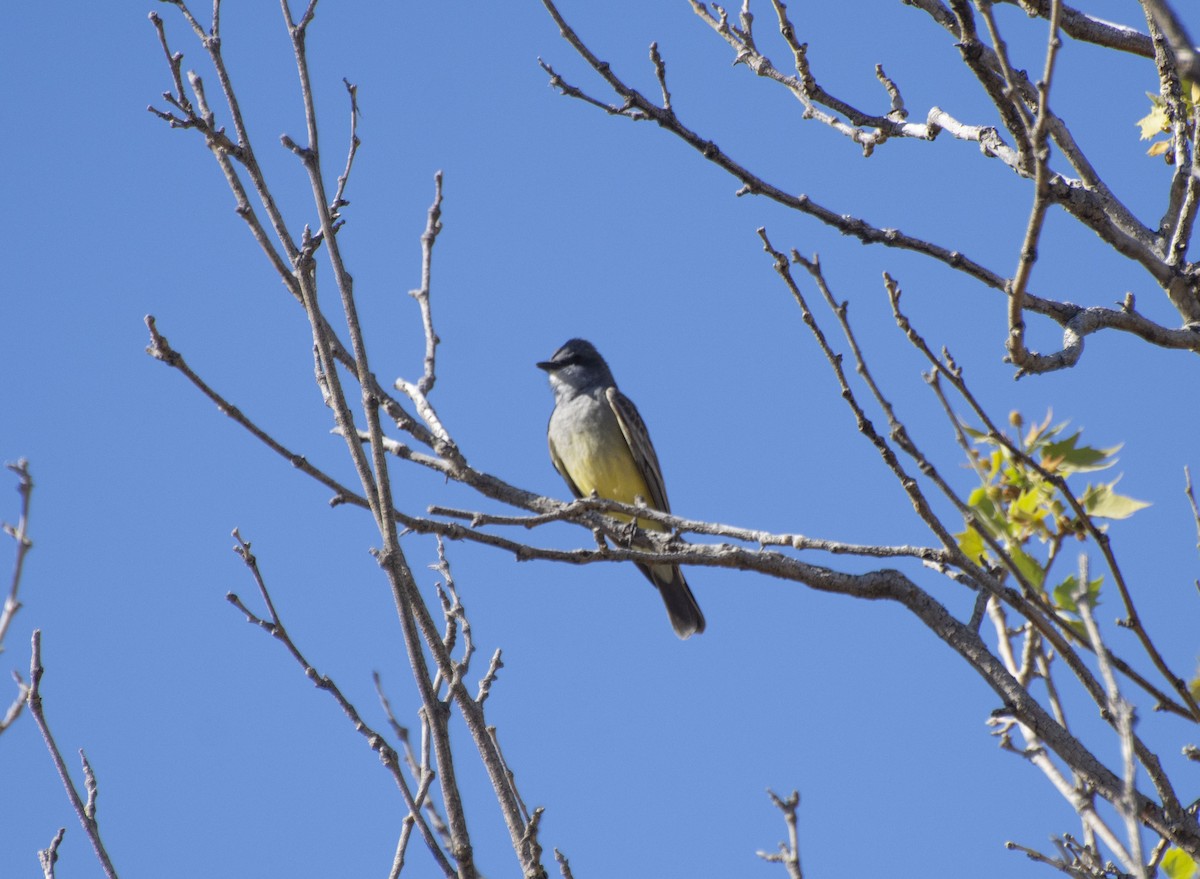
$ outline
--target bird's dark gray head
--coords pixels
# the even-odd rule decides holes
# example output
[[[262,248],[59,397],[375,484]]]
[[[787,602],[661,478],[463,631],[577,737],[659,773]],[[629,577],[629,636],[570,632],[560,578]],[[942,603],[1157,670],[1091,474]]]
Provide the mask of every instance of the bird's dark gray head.
[[[616,384],[608,365],[593,345],[588,341],[576,338],[570,340],[558,349],[548,361],[537,362],[537,366],[549,374],[551,385],[557,390],[561,385],[576,392],[587,391],[597,387],[608,387]]]

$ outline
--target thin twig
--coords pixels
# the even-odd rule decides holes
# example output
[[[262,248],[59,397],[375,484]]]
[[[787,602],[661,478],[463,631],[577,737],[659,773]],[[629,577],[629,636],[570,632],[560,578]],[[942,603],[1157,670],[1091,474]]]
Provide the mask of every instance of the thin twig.
[[[4,652],[4,641],[13,619],[22,606],[19,600],[19,593],[26,555],[33,545],[28,533],[28,523],[33,484],[27,460],[21,458],[18,462],[5,465],[18,476],[17,490],[20,497],[20,506],[16,524],[2,523],[3,530],[15,543],[14,561],[7,594],[0,610],[0,655]],[[0,721],[0,734],[9,728],[21,714],[29,694],[29,688],[15,669],[12,673],[16,686],[16,694]]]
[[[894,315],[910,341],[954,388],[982,424],[989,439],[1004,447],[1009,454],[1021,460],[1041,478],[1054,486],[1070,507],[1077,520],[1082,523],[1088,535],[1100,548],[1125,607],[1127,618],[1124,625],[1134,631],[1150,659],[1178,696],[1180,701],[1175,701],[1114,655],[1110,654],[1109,660],[1156,699],[1161,708],[1191,719],[1200,719],[1200,708],[1181,677],[1171,670],[1141,622],[1107,534],[1097,526],[1060,473],[1050,471],[1031,458],[996,425],[966,385],[961,370],[951,361],[941,362],[899,308],[900,290],[889,278],[888,289]],[[1102,689],[1088,671],[1087,676],[1089,692],[1098,704],[1102,704]],[[1090,644],[1068,625],[1060,625],[1061,631],[1067,637],[1090,648]],[[1055,618],[1056,612],[1035,592],[1029,595],[1030,600],[1040,603],[1042,613]],[[1055,648],[1063,649],[1060,643]]]
[[[85,776],[86,802],[80,795],[71,777],[46,720],[40,686],[45,671],[41,659],[41,629],[33,631],[28,696],[30,712],[41,734],[73,808],[104,872],[108,879],[117,879],[117,873],[101,839],[96,813],[97,787],[95,777],[81,749],[80,754]]]
[[[1047,143],[1047,127],[1050,114],[1049,97],[1055,62],[1061,42],[1058,31],[1061,8],[1060,0],[1052,0],[1049,36],[1042,79],[1037,83],[1038,99],[1037,115],[1030,126],[1027,122],[1030,158],[1034,164],[1034,200],[1015,272],[1009,290],[1007,351],[1011,361],[1017,368],[1017,377],[1030,372],[1044,372],[1075,364],[1082,350],[1082,344],[1065,346],[1057,355],[1043,355],[1029,351],[1025,344],[1024,301],[1049,203],[1050,183],[1049,153]],[[989,7],[984,3],[989,23],[994,26]]]
[[[1079,587],[1075,599],[1079,614],[1098,659],[1101,675],[1106,685],[1107,703],[1106,710],[1118,734],[1121,746],[1124,788],[1121,796],[1114,802],[1125,823],[1128,842],[1128,852],[1122,851],[1124,867],[1138,879],[1150,879],[1146,870],[1142,847],[1140,822],[1137,809],[1136,767],[1133,728],[1136,721],[1133,707],[1122,697],[1095,619],[1087,593],[1089,578],[1087,555],[1081,553],[1079,559]]]
[[[559,849],[555,848],[554,851],[555,859],[559,866],[561,875],[565,879],[574,879],[568,859]]]
[[[335,229],[339,227],[341,222],[341,209],[350,204],[345,198],[345,192],[356,155],[361,142],[357,134],[357,126],[360,113],[357,102],[357,86],[351,83],[346,79],[342,79],[350,101],[350,140],[345,168],[337,181],[337,187],[329,209],[335,220]]]
[[[424,650],[429,647],[439,676],[451,682],[451,694],[460,706],[471,735],[492,779],[515,849],[528,870],[534,868],[521,844],[522,823],[516,803],[510,799],[499,759],[493,754],[478,707],[462,685],[453,686],[452,661],[442,645],[436,625],[417,588],[410,568],[399,542],[381,419],[382,397],[367,393],[362,396],[362,414],[370,441],[365,447],[358,441],[355,418],[336,366],[337,349],[330,327],[318,302],[315,273],[311,267],[312,248],[305,244],[305,260],[297,274],[301,300],[312,330],[314,343],[338,433],[343,437],[383,544],[376,556],[389,581],[411,669],[430,724],[446,816],[452,839],[451,852],[464,879],[476,876],[464,807],[458,786],[448,728],[448,711],[439,699]],[[298,157],[309,179],[321,237],[349,335],[351,358],[349,366],[354,379],[365,392],[375,386],[353,290],[353,280],[346,266],[335,232],[320,162],[318,124],[306,51],[306,29],[315,6],[311,3],[302,20],[293,25],[286,0],[280,0],[291,38],[304,109],[307,141],[303,147],[285,135],[282,143]],[[434,442],[440,454],[448,454],[444,443]]]
[[[779,843],[777,852],[758,851],[756,854],[765,861],[783,864],[790,879],[803,879],[799,856],[797,815],[796,814],[799,801],[799,791],[794,791],[785,798],[781,798],[773,791],[768,789],[768,794],[773,804],[783,813],[788,832],[788,841]]]
[[[289,634],[276,609],[255,555],[251,552],[251,544],[235,529],[232,534],[236,542],[234,550],[248,568],[267,610],[267,617],[263,618],[249,609],[236,593],[228,593],[227,600],[245,615],[247,621],[264,630],[281,643],[316,687],[329,693],[372,750],[379,754],[381,762],[391,774],[435,861],[446,877],[458,877],[458,871],[452,866],[432,832],[422,818],[419,804],[401,772],[396,750],[388,742],[385,737],[366,724],[357,710],[331,678],[321,674],[304,656]]]
[[[430,297],[432,284],[431,278],[433,250],[438,234],[442,231],[441,214],[443,173],[439,171],[434,175],[435,193],[433,202],[429,208],[426,227],[421,237],[422,254],[421,285],[419,289],[410,291],[410,295],[417,301],[420,309],[425,340],[425,352],[423,374],[416,384],[421,396],[426,396],[432,391],[436,378],[436,349],[440,341],[433,326]]]
[[[1200,507],[1198,507],[1196,498],[1193,489],[1190,473],[1190,469],[1185,465],[1184,469],[1185,481],[1185,493],[1188,499],[1192,512],[1194,521],[1197,531],[1197,542],[1196,547],[1200,551]]]
[[[11,525],[6,522],[2,524],[3,532],[11,537],[16,545],[12,571],[9,582],[9,587],[3,606],[0,610],[0,653],[3,653],[3,644],[13,618],[22,606],[18,597],[26,556],[33,545],[28,533],[28,522],[33,485],[27,459],[21,459],[15,463],[8,463],[5,467],[17,475],[17,491],[20,498],[20,505],[16,525]]]
[[[552,0],[542,0],[564,38],[622,100],[608,105],[566,82],[547,62],[539,61],[551,78],[551,85],[569,97],[578,98],[609,113],[637,120],[652,120],[741,181],[739,193],[761,195],[813,217],[843,233],[864,241],[919,252],[1008,295],[1007,280],[950,248],[922,240],[893,228],[879,228],[862,218],[823,207],[805,195],[787,193],[748,170],[706,138],[685,126],[674,110],[667,111],[622,80],[607,63],[598,58],[568,24]],[[1140,264],[1168,293],[1185,320],[1200,320],[1200,297],[1195,296],[1196,281],[1180,273],[1164,259],[1160,233],[1140,222],[1105,185],[1061,119],[1050,114],[1045,118],[1048,135],[1080,176],[1076,181],[1055,173],[1049,180],[1046,199],[1058,204],[1120,252]],[[1064,344],[1058,358],[1036,364],[1044,368],[1064,368],[1077,361],[1085,336],[1108,328],[1128,332],[1162,347],[1200,352],[1200,336],[1183,329],[1164,327],[1130,310],[1080,306],[1035,296],[1026,290],[1023,302],[1024,311],[1046,315],[1064,328]],[[940,4],[914,1],[954,34],[965,57],[1011,130],[1024,137],[1026,117],[1012,108],[1037,106],[1037,90],[1020,71],[1011,69],[1012,81],[1006,86],[997,55],[973,34],[963,33],[971,21],[966,0],[951,5],[963,12],[956,19]],[[817,114],[813,85],[805,80],[806,56],[785,14],[780,26],[797,56],[798,76],[784,77],[756,50],[744,31],[734,26],[719,7],[715,16],[705,4],[693,0],[695,12],[736,49],[735,61],[756,68],[762,74],[785,83],[806,104],[805,115]],[[906,135],[931,139],[943,126],[959,135],[980,141],[988,155],[1000,156],[1023,176],[1033,176],[1030,164],[985,127],[961,125],[935,108],[920,132],[885,116],[859,120],[830,96],[826,104],[854,121],[875,126],[889,136]],[[867,149],[880,138],[853,126],[846,132]]]
[[[39,863],[43,871],[43,879],[55,879],[55,866],[58,860],[58,849],[65,836],[65,827],[58,830],[48,847],[38,852]]]

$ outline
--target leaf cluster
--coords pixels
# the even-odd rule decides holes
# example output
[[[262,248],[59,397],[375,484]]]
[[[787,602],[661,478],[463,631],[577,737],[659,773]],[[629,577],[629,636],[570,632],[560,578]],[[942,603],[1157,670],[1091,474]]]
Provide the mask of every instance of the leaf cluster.
[[[1091,529],[1104,529],[1095,519],[1124,519],[1149,504],[1117,493],[1118,477],[1109,482],[1087,483],[1081,492],[1068,483],[1080,475],[1110,469],[1121,446],[1099,448],[1083,444],[1080,430],[1066,434],[1067,422],[1052,425],[1052,414],[1023,432],[1024,420],[1017,412],[1009,417],[1018,434],[1015,440],[963,426],[963,430],[976,444],[967,453],[982,483],[968,495],[969,514],[963,531],[955,535],[960,548],[970,557],[990,566],[998,562],[988,543],[1001,547],[1024,580],[1047,595],[1058,609],[1075,615],[1081,598],[1095,607],[1103,578],[1090,579],[1083,589],[1074,573],[1048,587],[1049,571],[1068,539],[1087,540]]]

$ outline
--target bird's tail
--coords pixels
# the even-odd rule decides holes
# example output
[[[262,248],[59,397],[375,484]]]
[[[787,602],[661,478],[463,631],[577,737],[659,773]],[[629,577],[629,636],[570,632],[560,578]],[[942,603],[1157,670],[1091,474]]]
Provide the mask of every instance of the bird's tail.
[[[674,631],[682,640],[705,631],[706,622],[704,616],[679,567],[668,565],[637,565],[658,589],[664,602]]]

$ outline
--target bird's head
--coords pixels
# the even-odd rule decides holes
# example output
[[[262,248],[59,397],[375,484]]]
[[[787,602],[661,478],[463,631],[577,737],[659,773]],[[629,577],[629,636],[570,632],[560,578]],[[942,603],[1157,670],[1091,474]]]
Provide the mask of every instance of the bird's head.
[[[547,361],[537,362],[537,366],[548,373],[551,386],[557,392],[560,388],[569,389],[575,392],[585,392],[596,387],[604,387],[615,386],[615,381],[607,364],[595,347],[588,341],[576,338],[570,340],[563,345]]]

